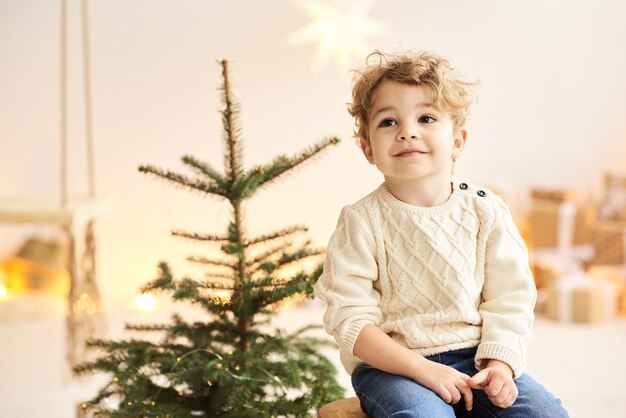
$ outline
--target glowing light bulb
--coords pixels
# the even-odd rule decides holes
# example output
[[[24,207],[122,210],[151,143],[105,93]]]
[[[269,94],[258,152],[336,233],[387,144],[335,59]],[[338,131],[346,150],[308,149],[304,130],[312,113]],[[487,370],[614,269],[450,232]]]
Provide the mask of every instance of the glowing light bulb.
[[[141,310],[145,312],[153,311],[156,307],[157,303],[156,299],[152,293],[147,292],[145,293],[138,294],[135,300],[137,307]]]

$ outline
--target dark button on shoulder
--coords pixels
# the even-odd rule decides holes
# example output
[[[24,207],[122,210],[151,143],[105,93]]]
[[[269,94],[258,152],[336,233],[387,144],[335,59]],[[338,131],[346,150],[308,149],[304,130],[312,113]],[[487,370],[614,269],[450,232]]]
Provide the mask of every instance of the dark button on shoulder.
[[[459,186],[459,188],[463,190],[467,190],[468,189],[468,185],[465,183],[460,183]]]
[[[486,192],[482,190],[478,190],[477,193],[478,195],[482,197],[486,196]]]

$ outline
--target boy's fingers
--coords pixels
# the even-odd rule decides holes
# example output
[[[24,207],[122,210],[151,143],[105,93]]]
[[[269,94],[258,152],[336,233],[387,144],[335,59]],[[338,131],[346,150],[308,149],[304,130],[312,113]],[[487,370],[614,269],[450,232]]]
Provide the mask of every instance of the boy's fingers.
[[[449,391],[445,386],[443,386],[438,390],[436,392],[442,400],[446,403],[450,404],[452,401],[452,396]]]
[[[475,375],[466,381],[471,388],[480,389],[489,381],[489,370],[487,369],[483,369],[483,370],[479,372]]]
[[[517,393],[514,392],[510,394],[509,397],[506,402],[506,406],[507,408],[513,405],[517,398]]]
[[[459,388],[463,396],[467,412],[472,410],[473,402],[473,393],[470,387],[466,384],[465,384],[460,388]]]
[[[456,404],[461,400],[462,394],[460,391],[456,390],[452,393],[452,399],[450,403],[451,404]]]
[[[496,375],[491,379],[490,380],[488,385],[484,389],[486,394],[491,397],[497,397],[502,391],[505,382],[502,378]]]
[[[506,402],[510,395],[510,392],[505,390],[501,390],[498,394],[494,396],[495,400],[501,405],[507,404],[506,403]]]
[[[512,387],[504,403],[505,404],[504,408],[507,408],[511,406],[516,400],[518,396],[518,391],[516,386],[515,386],[513,387]]]
[[[511,400],[509,398],[503,399],[505,400],[500,400],[496,398],[489,398],[492,403],[497,407],[505,409],[511,406],[512,404]]]
[[[447,389],[451,396],[450,404],[455,404],[459,402],[461,398],[462,394],[460,390],[456,386],[454,383],[451,383],[449,387]]]
[[[517,398],[518,394],[516,389],[510,390],[503,388],[500,393],[494,396],[488,396],[489,400],[495,405],[501,408],[508,408],[514,403]]]

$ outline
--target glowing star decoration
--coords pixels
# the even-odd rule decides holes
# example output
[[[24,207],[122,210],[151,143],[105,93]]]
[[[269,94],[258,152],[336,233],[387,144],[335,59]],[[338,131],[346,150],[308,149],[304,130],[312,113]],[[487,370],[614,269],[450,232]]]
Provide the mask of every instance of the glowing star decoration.
[[[141,311],[148,312],[153,311],[156,307],[157,301],[153,294],[148,292],[149,293],[142,293],[137,296],[135,300],[136,305]]]
[[[362,61],[370,51],[367,42],[367,38],[379,36],[389,32],[386,25],[367,16],[375,3],[375,0],[293,0],[297,5],[314,20],[313,21],[290,35],[288,40],[294,44],[317,42],[318,46],[313,60],[312,67],[314,71],[318,71],[327,65],[332,56],[335,60],[339,71],[344,72],[349,68],[352,58]]]

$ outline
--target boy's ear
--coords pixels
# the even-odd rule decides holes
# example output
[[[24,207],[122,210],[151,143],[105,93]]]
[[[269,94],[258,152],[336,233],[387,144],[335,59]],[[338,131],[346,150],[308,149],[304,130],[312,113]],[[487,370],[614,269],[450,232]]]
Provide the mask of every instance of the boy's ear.
[[[464,129],[459,129],[454,135],[454,140],[452,152],[452,158],[456,158],[460,156],[463,150],[467,140],[467,131]]]
[[[371,144],[367,141],[362,138],[360,140],[360,146],[362,150],[363,153],[370,164],[375,164],[372,151]]]

